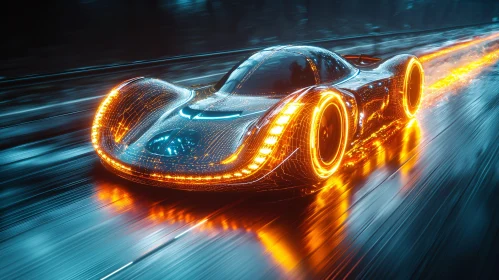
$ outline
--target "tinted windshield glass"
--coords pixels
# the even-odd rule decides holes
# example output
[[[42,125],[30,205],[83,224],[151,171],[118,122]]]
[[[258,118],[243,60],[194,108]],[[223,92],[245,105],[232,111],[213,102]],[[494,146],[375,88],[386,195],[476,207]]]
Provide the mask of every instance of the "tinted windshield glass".
[[[314,72],[304,56],[295,53],[284,51],[273,52],[271,51],[262,51],[250,57],[226,75],[217,85],[217,89],[222,92],[229,93],[235,93],[253,95],[261,95],[284,94],[292,92],[304,87],[310,86],[315,84]]]

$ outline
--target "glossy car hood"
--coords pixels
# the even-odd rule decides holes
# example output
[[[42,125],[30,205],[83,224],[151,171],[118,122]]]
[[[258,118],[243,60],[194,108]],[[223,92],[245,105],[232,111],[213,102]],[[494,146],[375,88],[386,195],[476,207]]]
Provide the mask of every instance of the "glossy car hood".
[[[218,93],[218,92],[207,98],[189,104],[189,107],[197,110],[216,111],[241,111],[243,115],[263,111],[269,109],[273,105],[281,99],[279,98],[274,98],[259,96],[248,96],[232,94]]]
[[[119,160],[137,167],[160,172],[170,172],[190,174],[195,173],[201,174],[220,171],[224,171],[229,166],[221,163],[237,151],[249,129],[263,114],[280,100],[279,98],[264,98],[266,97],[228,95],[216,93],[207,98],[199,99],[194,99],[170,113],[166,113],[162,116],[133,142],[116,154]],[[181,113],[184,108],[189,108],[198,112],[217,112],[221,114],[211,114],[212,118],[199,118]],[[236,116],[226,118],[223,112],[235,112],[241,112]]]

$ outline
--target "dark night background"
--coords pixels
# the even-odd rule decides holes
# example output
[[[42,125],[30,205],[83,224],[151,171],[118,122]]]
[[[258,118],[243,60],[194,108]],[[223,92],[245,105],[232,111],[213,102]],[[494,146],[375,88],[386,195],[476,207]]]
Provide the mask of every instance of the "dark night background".
[[[8,9],[2,9],[1,24],[4,29],[3,46],[0,77],[8,78],[37,73],[44,73],[94,65],[148,59],[182,54],[208,52],[253,46],[263,46],[309,39],[349,36],[368,33],[426,29],[497,21],[499,16],[499,2],[495,0],[384,0],[379,1],[365,0],[257,0],[253,1],[245,0],[144,0],[53,0],[49,1],[13,1]]]

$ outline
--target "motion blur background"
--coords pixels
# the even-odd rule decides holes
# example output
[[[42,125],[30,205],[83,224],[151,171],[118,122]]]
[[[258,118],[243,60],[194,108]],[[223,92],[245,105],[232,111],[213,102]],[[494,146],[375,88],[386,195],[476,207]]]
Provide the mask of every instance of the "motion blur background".
[[[499,21],[499,1],[495,0],[319,0],[108,0],[53,0],[49,1],[11,1],[8,8],[2,9],[0,20],[3,31],[2,47],[7,49],[1,52],[0,78],[4,79],[33,74],[40,74],[96,65],[141,60],[185,54],[217,51],[254,46],[265,46],[311,39],[360,35],[372,33],[428,29]]]

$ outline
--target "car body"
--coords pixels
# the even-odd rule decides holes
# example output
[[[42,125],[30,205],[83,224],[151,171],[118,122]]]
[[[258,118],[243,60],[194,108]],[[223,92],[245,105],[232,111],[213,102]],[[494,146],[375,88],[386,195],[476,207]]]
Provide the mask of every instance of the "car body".
[[[179,189],[200,191],[247,190],[267,191],[317,183],[326,179],[335,172],[353,141],[366,137],[388,122],[412,117],[418,109],[421,99],[424,75],[421,63],[412,55],[397,55],[385,60],[361,55],[341,56],[323,48],[307,46],[275,46],[255,53],[235,66],[216,84],[193,88],[185,88],[161,80],[141,77],[128,80],[114,88],[99,106],[92,128],[92,143],[105,166],[124,178],[142,183]]]

